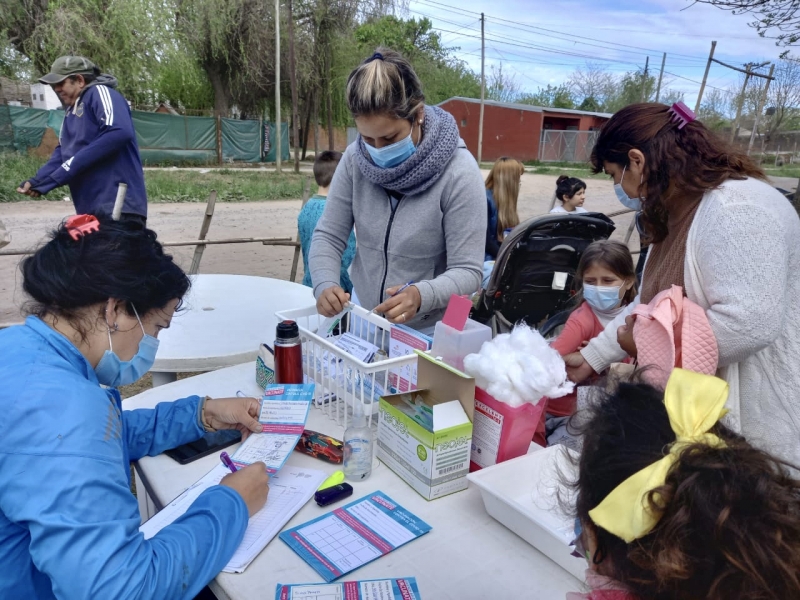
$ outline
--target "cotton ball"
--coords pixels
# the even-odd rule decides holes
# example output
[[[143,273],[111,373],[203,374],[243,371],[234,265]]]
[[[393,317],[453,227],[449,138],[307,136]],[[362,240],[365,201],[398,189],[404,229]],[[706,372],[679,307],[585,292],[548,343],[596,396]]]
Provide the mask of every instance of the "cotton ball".
[[[564,361],[560,356],[544,339],[538,332],[526,326],[522,325],[514,328],[511,333],[498,335],[491,341],[483,344],[479,353],[466,356],[464,363],[465,371],[476,379],[476,384],[498,400],[515,407],[527,403],[537,403],[543,396],[560,397],[572,391],[574,385],[567,380]]]

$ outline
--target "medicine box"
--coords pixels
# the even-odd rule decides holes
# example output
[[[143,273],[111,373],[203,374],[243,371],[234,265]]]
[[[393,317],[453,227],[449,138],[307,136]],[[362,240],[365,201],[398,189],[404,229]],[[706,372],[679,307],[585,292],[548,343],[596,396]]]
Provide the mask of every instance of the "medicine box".
[[[412,397],[419,395],[423,403],[433,411],[433,427],[427,428],[409,415],[409,405],[400,397],[404,394],[386,395],[380,398],[377,443],[377,457],[427,500],[432,500],[465,489],[468,484],[466,477],[469,467],[475,392],[474,379],[422,352],[418,352],[418,390],[410,392]]]

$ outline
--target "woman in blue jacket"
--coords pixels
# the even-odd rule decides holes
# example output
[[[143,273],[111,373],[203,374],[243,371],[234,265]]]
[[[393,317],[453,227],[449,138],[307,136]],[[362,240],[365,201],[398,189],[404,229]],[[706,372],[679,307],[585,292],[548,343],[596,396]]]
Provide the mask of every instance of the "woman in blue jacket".
[[[167,328],[190,282],[157,241],[155,233],[134,222],[82,216],[71,218],[52,234],[52,239],[22,263],[24,291],[32,298],[32,313],[23,325],[0,331],[0,530],[0,598],[137,599],[193,598],[226,564],[243,538],[249,517],[265,504],[268,490],[265,466],[258,463],[228,476],[199,496],[185,515],[147,541],[139,531],[140,519],[137,502],[130,490],[130,462],[197,439],[210,430],[235,427],[244,433],[261,430],[256,418],[259,403],[253,398],[212,399],[193,396],[147,409],[124,411],[117,387],[137,380],[153,365],[160,330]]]

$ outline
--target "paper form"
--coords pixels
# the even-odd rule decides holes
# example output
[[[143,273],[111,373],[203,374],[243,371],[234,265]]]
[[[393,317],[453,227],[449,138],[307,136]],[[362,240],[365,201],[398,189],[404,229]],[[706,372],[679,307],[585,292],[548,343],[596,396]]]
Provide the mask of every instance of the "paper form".
[[[281,539],[303,558],[328,582],[360,567],[406,543],[430,531],[431,527],[414,515],[398,505],[382,492],[376,492],[325,515],[280,534]]]
[[[326,477],[325,472],[288,466],[283,469],[281,473],[270,478],[269,485],[270,489],[266,505],[248,520],[248,526],[243,539],[230,561],[223,570],[224,572],[241,573],[301,507],[305,505]],[[203,491],[219,483],[230,471],[221,463],[139,528],[144,535],[145,539],[149,539],[184,514]]]
[[[354,581],[348,581],[336,584],[298,584],[290,585],[278,584],[276,589],[275,600],[422,600],[414,577],[407,578]]]
[[[314,393],[314,384],[270,384],[266,389],[261,401],[259,421],[262,425],[262,433],[250,435],[231,457],[236,467],[243,467],[258,461],[264,462],[267,466],[267,470],[271,475],[280,470],[297,443],[303,432]]]

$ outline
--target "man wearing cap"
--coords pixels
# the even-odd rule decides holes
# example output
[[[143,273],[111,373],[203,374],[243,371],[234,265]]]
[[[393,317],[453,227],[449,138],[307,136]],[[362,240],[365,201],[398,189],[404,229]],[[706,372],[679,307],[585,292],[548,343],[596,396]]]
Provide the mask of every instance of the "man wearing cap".
[[[112,75],[104,74],[88,59],[75,56],[61,56],[53,64],[50,72],[38,81],[51,85],[66,109],[58,145],[47,163],[30,179],[21,184],[17,192],[36,198],[59,186],[68,185],[77,214],[112,214],[119,185],[125,183],[127,187],[122,213],[123,217],[146,222],[147,202],[142,166],[129,107],[123,96],[115,90],[118,81]]]

